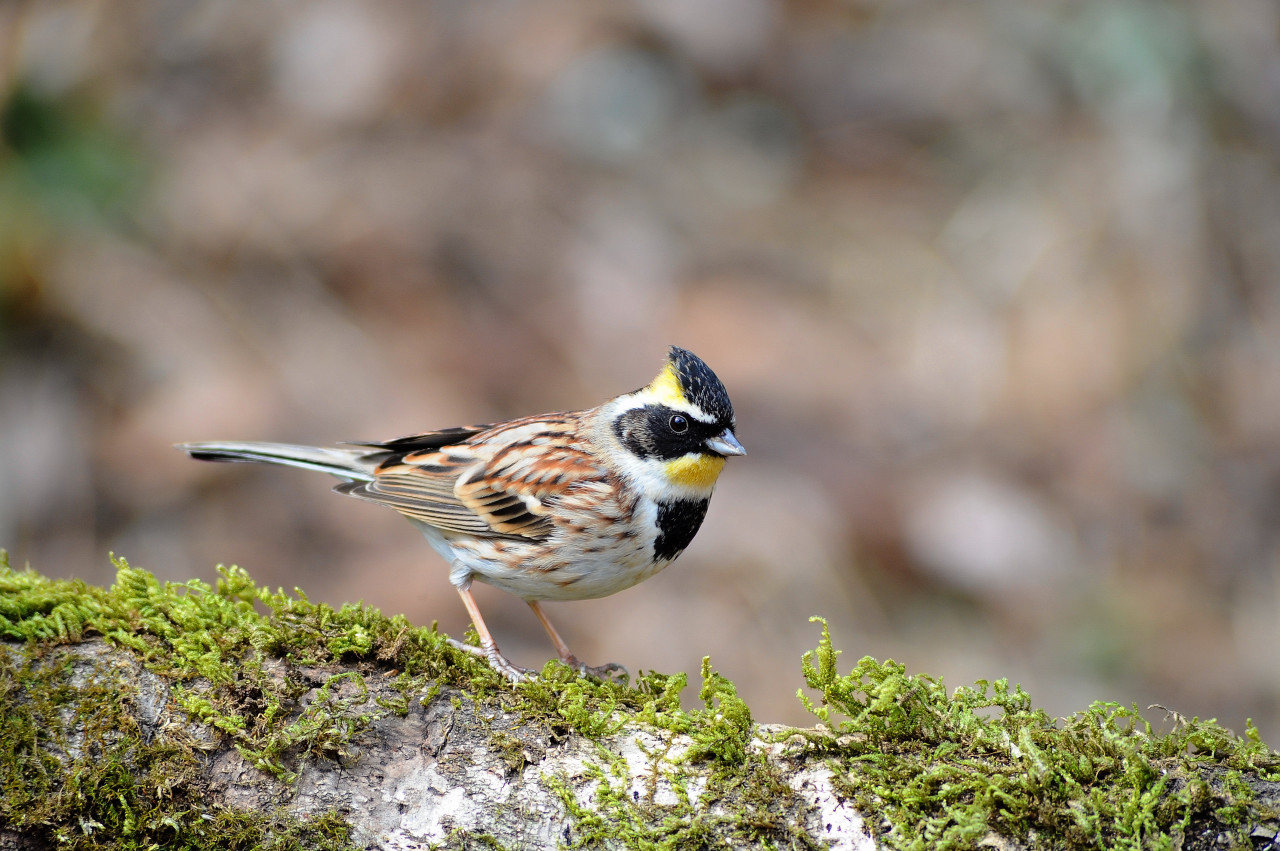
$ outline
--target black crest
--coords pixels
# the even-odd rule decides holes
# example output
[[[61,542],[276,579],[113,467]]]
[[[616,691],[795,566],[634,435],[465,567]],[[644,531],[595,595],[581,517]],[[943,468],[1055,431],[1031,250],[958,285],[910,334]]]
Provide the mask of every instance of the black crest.
[[[686,398],[705,412],[727,426],[732,426],[735,420],[732,404],[722,382],[705,362],[693,353],[676,346],[670,346],[668,359],[673,366]]]

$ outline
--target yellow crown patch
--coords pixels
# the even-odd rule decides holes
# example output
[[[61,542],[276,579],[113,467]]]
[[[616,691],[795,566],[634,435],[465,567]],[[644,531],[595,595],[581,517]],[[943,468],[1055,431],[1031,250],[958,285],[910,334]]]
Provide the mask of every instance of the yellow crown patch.
[[[666,404],[687,404],[687,402],[674,366],[668,363],[646,389],[651,392],[659,403]]]

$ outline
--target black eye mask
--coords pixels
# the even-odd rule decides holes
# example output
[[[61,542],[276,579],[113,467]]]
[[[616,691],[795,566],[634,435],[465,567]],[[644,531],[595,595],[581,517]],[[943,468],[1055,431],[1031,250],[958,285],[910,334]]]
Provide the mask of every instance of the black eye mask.
[[[650,405],[625,412],[613,424],[614,432],[623,446],[639,457],[663,460],[673,460],[690,453],[708,453],[704,441],[723,432],[727,425],[704,423],[688,415],[664,405]],[[687,425],[682,433],[673,428],[672,421],[676,417],[682,418]]]

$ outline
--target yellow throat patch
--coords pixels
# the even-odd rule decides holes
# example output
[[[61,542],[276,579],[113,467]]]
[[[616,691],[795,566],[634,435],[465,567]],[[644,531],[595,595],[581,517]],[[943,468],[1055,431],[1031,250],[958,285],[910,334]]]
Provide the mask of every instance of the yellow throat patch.
[[[709,490],[715,483],[725,464],[725,458],[708,455],[696,454],[688,454],[664,464],[664,471],[669,481],[678,486],[694,489]]]

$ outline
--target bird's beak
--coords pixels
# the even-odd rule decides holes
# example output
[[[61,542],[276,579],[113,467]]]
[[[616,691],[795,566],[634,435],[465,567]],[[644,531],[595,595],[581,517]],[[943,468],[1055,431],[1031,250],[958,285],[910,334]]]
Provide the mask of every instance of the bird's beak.
[[[722,433],[706,440],[705,445],[709,450],[723,456],[739,456],[747,454],[745,449],[730,429],[725,429]]]

